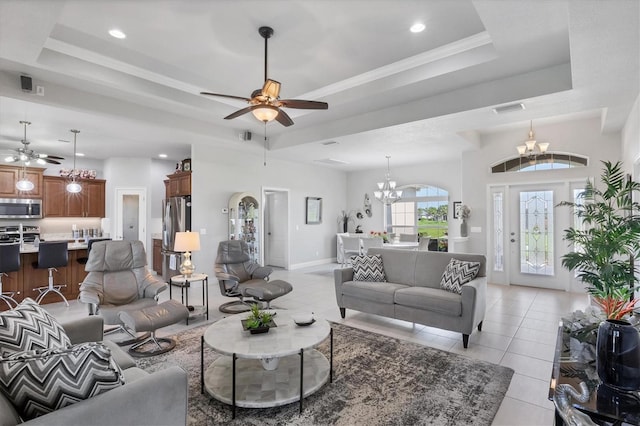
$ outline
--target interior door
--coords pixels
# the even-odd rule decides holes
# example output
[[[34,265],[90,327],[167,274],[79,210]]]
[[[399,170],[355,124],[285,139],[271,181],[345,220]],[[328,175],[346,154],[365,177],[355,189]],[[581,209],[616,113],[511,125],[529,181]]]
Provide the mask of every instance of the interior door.
[[[264,196],[264,241],[265,265],[287,268],[288,222],[288,192],[284,191],[265,191]]]
[[[139,196],[135,195],[127,194],[123,196],[123,227],[122,234],[124,240],[134,241],[139,239],[139,213],[138,209],[139,203]]]
[[[567,250],[562,240],[562,233],[569,225],[570,210],[565,207],[555,207],[561,200],[569,200],[569,186],[564,183],[547,183],[538,185],[517,185],[510,187],[510,206],[508,232],[510,267],[509,282],[513,284],[563,290],[567,290],[568,272],[561,266],[561,257]]]

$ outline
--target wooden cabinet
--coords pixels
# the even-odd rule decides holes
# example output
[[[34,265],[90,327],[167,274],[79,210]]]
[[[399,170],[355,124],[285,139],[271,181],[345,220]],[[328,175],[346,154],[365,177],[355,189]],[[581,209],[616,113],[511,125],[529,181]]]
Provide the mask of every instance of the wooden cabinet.
[[[49,176],[45,176],[43,185],[44,187],[44,208],[43,206],[44,217],[105,217],[105,181],[97,179],[85,180],[82,179],[78,181],[82,186],[82,191],[79,193],[69,193],[65,190],[68,179],[59,177]]]
[[[161,251],[162,251],[162,239],[153,239],[153,260],[152,258],[153,265],[153,269],[157,274],[162,275],[162,262],[163,260]]]
[[[43,173],[44,169],[40,168],[26,167],[25,170],[25,177],[33,183],[35,188],[30,191],[26,192],[17,191],[15,184],[22,176],[23,167],[3,165],[0,165],[0,198],[43,198]]]
[[[191,195],[191,172],[190,171],[186,172],[177,172],[168,176],[168,182],[165,182],[166,186],[166,197],[183,196]]]

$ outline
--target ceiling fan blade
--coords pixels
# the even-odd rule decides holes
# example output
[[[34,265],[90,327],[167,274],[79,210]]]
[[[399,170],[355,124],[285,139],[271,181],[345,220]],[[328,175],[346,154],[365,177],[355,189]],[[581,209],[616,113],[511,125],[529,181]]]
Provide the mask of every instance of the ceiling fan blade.
[[[49,157],[47,158],[43,158],[41,159],[47,163],[52,164],[58,164],[56,165],[62,164],[58,161],[54,160]]]
[[[288,127],[294,124],[293,120],[292,120],[288,114],[286,114],[284,110],[280,109],[279,108],[279,112],[275,119],[281,124],[286,127]]]
[[[39,154],[39,158],[46,160],[49,159],[60,160],[64,160],[64,157],[56,156],[55,155]]]
[[[328,109],[328,103],[324,102],[316,101],[303,100],[291,99],[283,100],[278,101],[279,105],[290,108],[301,109],[311,109],[324,110]]]
[[[242,100],[248,102],[252,99],[249,98],[231,95],[220,94],[208,92],[200,92],[200,94],[204,95],[221,97],[233,99]]]
[[[253,105],[239,110],[223,118],[228,120],[236,118],[249,112],[253,110],[251,109],[254,109],[255,105]]]
[[[277,99],[280,91],[281,83],[275,80],[267,79],[265,82],[261,91],[262,95],[273,99]]]

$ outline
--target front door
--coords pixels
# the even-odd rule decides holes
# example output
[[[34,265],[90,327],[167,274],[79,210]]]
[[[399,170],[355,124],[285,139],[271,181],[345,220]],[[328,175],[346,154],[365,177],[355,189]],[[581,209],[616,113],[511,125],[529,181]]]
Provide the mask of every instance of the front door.
[[[568,272],[561,266],[561,256],[567,252],[567,248],[562,239],[563,230],[569,227],[570,210],[566,207],[555,207],[559,202],[570,199],[569,185],[564,183],[547,183],[538,185],[514,185],[509,188],[510,198],[508,232],[510,268],[509,280],[511,284],[565,290],[569,287]]]

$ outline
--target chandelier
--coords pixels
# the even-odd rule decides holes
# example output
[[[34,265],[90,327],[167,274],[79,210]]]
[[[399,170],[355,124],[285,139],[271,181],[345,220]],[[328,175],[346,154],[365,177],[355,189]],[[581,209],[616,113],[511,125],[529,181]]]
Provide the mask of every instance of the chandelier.
[[[524,143],[524,145],[517,146],[517,150],[520,156],[526,156],[530,159],[534,159],[539,155],[543,154],[547,152],[549,146],[549,142],[536,142],[534,134],[532,127],[532,121],[530,121],[530,128],[528,138]]]
[[[77,154],[76,149],[76,139],[77,135],[80,131],[75,129],[71,129],[70,132],[74,133],[74,143],[73,147],[74,153],[73,164],[73,168],[71,174],[72,178],[71,182],[67,184],[66,188],[67,192],[72,193],[79,193],[82,191],[82,187],[76,180],[76,158]]]
[[[387,171],[384,182],[377,182],[378,190],[373,192],[376,199],[382,202],[383,204],[388,205],[392,204],[400,200],[402,195],[402,190],[396,190],[396,182],[390,179],[390,168],[389,164],[390,156],[386,156],[387,160]]]

